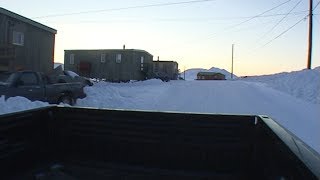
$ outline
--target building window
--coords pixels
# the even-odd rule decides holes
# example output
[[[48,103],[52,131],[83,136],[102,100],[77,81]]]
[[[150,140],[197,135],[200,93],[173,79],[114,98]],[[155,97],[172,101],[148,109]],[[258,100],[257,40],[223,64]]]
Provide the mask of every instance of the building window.
[[[106,61],[106,54],[102,53],[104,54],[101,54],[101,58],[100,59],[101,63],[105,63]]]
[[[142,72],[144,69],[144,57],[142,55],[140,59],[141,65],[141,67],[140,68]]]
[[[70,54],[69,61],[70,64],[74,64],[74,57],[75,55],[74,54]]]
[[[121,63],[121,54],[117,54],[116,57],[116,63]]]
[[[20,32],[13,31],[13,38],[12,42],[14,45],[18,45],[23,46],[24,44],[24,33]]]

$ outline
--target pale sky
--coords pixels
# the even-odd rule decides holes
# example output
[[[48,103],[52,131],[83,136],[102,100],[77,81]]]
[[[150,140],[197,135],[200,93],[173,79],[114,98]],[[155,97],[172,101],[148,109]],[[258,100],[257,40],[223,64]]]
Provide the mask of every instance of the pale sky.
[[[160,60],[170,60],[177,61],[181,70],[193,68],[204,68],[208,69],[212,67],[222,68],[231,71],[232,44],[234,44],[234,73],[239,76],[269,74],[286,71],[300,70],[306,68],[307,62],[308,19],[306,18],[309,4],[307,0],[209,0],[205,1],[189,0],[121,0],[117,1],[103,0],[80,1],[76,0],[57,0],[53,1],[37,0],[22,1],[18,0],[2,0],[0,5],[4,8],[34,20],[57,30],[55,52],[55,62],[64,62],[64,49],[121,49],[125,43],[127,49],[141,49],[153,54],[155,61],[159,55]],[[320,66],[320,28],[320,4],[314,11],[314,37],[312,67]],[[315,7],[319,0],[314,0]]]

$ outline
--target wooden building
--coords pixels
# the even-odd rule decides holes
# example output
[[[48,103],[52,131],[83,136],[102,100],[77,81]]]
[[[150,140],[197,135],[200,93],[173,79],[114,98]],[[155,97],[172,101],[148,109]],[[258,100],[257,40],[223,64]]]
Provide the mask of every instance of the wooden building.
[[[147,51],[135,49],[107,49],[85,50],[65,50],[64,65],[65,70],[69,70],[73,71],[82,76],[93,78],[98,78],[108,80],[106,81],[119,82],[133,80],[143,80],[148,79],[152,77],[152,68],[153,56],[149,53]]]
[[[27,18],[5,9],[0,7],[0,71],[28,70],[40,71],[47,73],[51,72],[53,69],[55,38],[56,30]]]
[[[179,71],[178,68],[178,63],[175,61],[162,61],[158,60],[153,62],[153,72],[155,77],[158,78],[166,80],[177,80],[178,78]]]
[[[226,79],[224,74],[215,72],[198,72],[197,75],[197,80],[224,80]]]

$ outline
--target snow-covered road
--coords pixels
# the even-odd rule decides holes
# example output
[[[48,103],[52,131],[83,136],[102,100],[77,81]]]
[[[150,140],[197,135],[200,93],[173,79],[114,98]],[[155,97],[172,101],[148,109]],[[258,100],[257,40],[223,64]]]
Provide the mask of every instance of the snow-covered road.
[[[78,101],[77,105],[104,108],[131,109],[165,111],[195,112],[228,114],[246,114],[267,115],[275,120],[284,126],[306,142],[320,153],[320,144],[316,137],[320,137],[320,131],[317,130],[320,126],[320,105],[307,102],[271,88],[259,82],[233,81],[173,81],[166,83],[156,80],[151,80],[146,82],[126,83],[121,84],[105,83],[99,83],[92,87],[87,87],[86,90],[88,97]]]

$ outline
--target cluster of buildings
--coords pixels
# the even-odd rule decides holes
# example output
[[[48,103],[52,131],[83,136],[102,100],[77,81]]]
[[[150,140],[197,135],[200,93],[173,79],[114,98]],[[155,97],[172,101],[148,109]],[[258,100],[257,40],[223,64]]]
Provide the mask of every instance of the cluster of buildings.
[[[144,50],[132,49],[125,49],[125,45],[122,49],[108,49],[86,50],[65,50],[64,64],[64,68],[75,72],[82,76],[88,77],[92,77],[102,79],[106,79],[107,81],[120,82],[132,80],[142,80],[154,78],[159,78],[165,80],[174,80],[178,78],[178,66],[177,62],[173,61],[160,61],[159,59],[155,61],[153,59],[153,55]]]
[[[70,50],[65,50],[64,61],[64,66],[65,70],[73,71],[85,77],[105,79],[108,81],[116,82],[134,80],[142,80],[154,78],[158,78],[168,80],[173,80],[178,78],[178,63],[174,61],[167,61],[153,60],[153,55],[144,50],[132,49],[126,49],[124,45],[122,49]],[[30,70],[43,72],[48,74],[52,73],[54,66],[54,61],[55,35],[58,31],[54,29],[0,7],[0,71]]]

